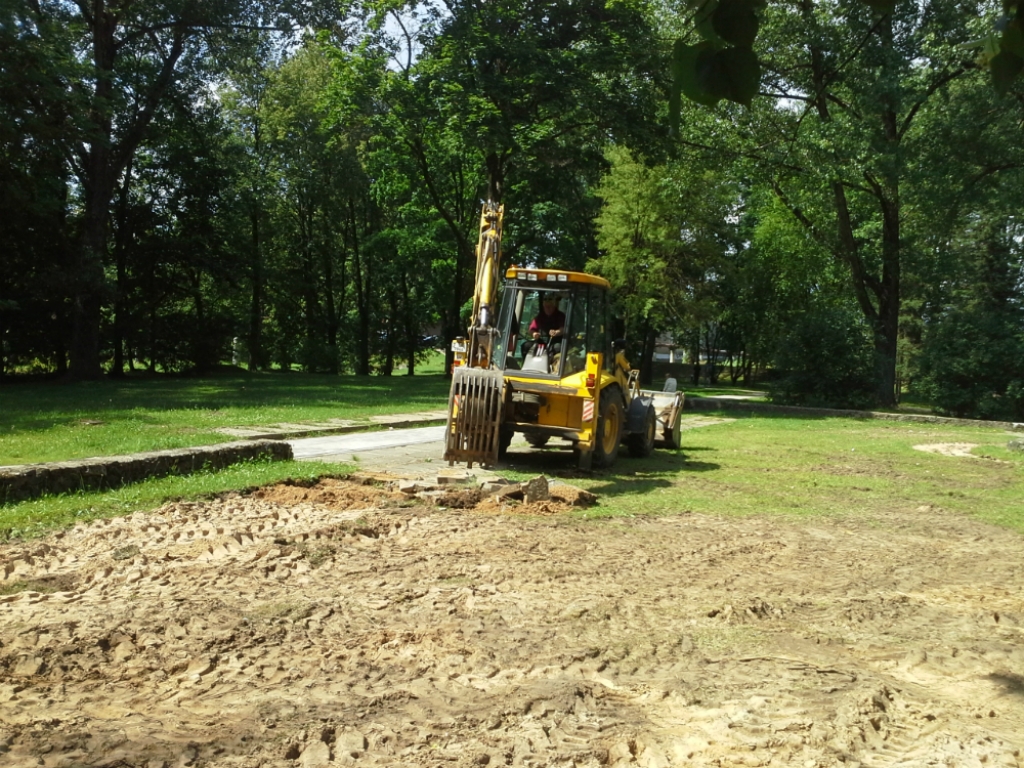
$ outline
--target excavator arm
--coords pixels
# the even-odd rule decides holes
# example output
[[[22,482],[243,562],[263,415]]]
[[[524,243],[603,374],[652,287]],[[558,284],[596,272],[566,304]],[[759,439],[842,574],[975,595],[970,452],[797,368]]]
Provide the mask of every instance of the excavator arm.
[[[480,233],[476,251],[476,265],[472,317],[469,335],[467,362],[472,368],[490,368],[496,332],[494,324],[497,312],[496,306],[501,258],[501,246],[503,215],[503,205],[489,201],[483,205],[480,223]]]

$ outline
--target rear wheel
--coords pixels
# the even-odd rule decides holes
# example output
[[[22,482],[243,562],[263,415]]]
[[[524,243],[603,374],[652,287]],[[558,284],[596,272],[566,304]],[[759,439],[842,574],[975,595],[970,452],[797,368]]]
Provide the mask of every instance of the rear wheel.
[[[593,463],[599,467],[610,467],[616,461],[621,439],[622,429],[624,418],[624,408],[620,390],[616,387],[609,387],[600,394],[599,414],[596,439],[593,454]]]
[[[653,406],[649,406],[645,412],[642,432],[630,434],[627,439],[627,445],[630,455],[635,458],[645,458],[650,456],[654,448],[657,425],[657,417]]]
[[[527,433],[524,436],[527,443],[532,446],[538,448],[545,446],[548,442],[550,438],[548,435],[532,434]]]

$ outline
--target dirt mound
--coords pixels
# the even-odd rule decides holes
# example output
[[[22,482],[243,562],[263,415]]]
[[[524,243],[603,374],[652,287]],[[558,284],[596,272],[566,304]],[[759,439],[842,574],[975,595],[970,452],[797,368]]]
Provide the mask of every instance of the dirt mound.
[[[391,483],[371,484],[354,483],[349,481],[331,478],[324,478],[310,486],[288,483],[275,485],[259,489],[252,494],[252,498],[284,505],[291,505],[307,503],[338,510],[343,510],[364,507],[384,507],[391,506],[407,497],[392,488]]]
[[[80,525],[42,540],[0,545],[0,765],[82,767],[317,768],[321,766],[728,766],[1021,766],[1024,726],[1021,672],[1024,667],[1024,573],[1020,565],[1021,536],[915,503],[866,519],[724,519],[695,515],[598,521],[544,517],[571,508],[559,499],[524,505],[489,496],[471,509],[441,509],[386,487],[331,480],[309,487],[285,486]]]

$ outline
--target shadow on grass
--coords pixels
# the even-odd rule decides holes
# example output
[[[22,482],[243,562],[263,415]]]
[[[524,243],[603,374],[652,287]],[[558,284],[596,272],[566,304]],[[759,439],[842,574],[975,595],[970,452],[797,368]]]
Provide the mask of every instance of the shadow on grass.
[[[691,452],[716,450],[712,448],[695,447],[672,451],[657,448],[650,457],[639,459],[630,457],[624,447],[613,467],[606,469],[596,469],[590,472],[582,471],[577,468],[574,455],[569,447],[554,446],[538,449],[517,446],[515,450],[510,450],[500,468],[518,472],[543,474],[563,479],[589,479],[597,484],[587,486],[598,494],[611,496],[647,493],[658,489],[671,487],[680,475],[691,472],[706,472],[720,469],[721,465],[711,462],[693,460],[687,454]]]

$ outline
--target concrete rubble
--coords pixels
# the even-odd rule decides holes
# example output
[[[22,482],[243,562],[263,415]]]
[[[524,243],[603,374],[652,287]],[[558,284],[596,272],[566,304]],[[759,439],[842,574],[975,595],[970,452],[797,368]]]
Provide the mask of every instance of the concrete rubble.
[[[463,470],[442,470],[433,480],[423,479],[405,479],[397,481],[397,490],[405,494],[440,504],[450,501],[456,491],[482,498],[489,497],[500,500],[509,500],[532,504],[550,500],[554,500],[574,506],[591,506],[597,502],[596,495],[581,488],[556,480],[549,481],[543,474],[524,482],[513,482],[497,476],[477,477]]]

